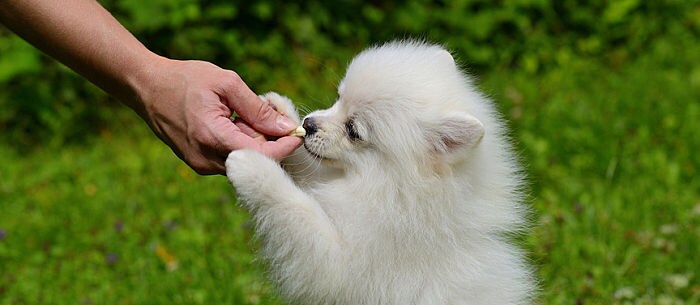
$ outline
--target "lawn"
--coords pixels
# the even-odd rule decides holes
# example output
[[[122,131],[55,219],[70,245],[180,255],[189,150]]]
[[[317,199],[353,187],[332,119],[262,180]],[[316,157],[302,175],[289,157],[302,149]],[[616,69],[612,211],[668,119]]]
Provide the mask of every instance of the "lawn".
[[[511,135],[529,175],[528,203],[533,207],[532,231],[521,239],[539,273],[542,304],[700,304],[700,154],[700,47],[693,42],[687,46],[659,45],[646,56],[616,66],[582,58],[568,60],[564,55],[557,66],[536,75],[519,69],[496,69],[478,77],[481,88],[496,101],[512,129]],[[0,304],[280,304],[271,285],[266,281],[263,263],[255,259],[256,246],[247,213],[236,205],[234,193],[222,176],[200,177],[184,165],[127,109],[117,108],[109,125],[85,140],[65,145],[35,143],[31,149],[20,149],[6,141],[0,143]],[[327,98],[293,96],[296,101],[314,100],[302,107],[315,108],[331,103]],[[330,84],[338,80],[324,78],[306,82]],[[333,96],[332,86],[325,86],[326,96]]]

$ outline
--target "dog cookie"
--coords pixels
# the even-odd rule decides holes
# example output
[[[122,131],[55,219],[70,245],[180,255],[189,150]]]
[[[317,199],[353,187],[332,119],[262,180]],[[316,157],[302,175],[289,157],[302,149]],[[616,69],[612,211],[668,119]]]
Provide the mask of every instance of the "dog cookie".
[[[306,131],[302,126],[298,126],[297,128],[289,133],[289,136],[294,136],[303,137],[306,135]]]

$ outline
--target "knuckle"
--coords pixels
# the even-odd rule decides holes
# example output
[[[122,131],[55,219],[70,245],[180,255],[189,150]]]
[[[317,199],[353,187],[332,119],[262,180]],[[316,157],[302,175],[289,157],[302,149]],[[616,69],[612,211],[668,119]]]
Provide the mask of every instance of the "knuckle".
[[[224,70],[224,74],[223,76],[227,83],[228,82],[230,85],[234,86],[239,85],[244,82],[243,81],[239,74],[234,71],[230,70]]]
[[[240,75],[236,72],[232,70],[226,70],[226,71],[229,75],[230,78],[237,80],[241,80],[241,79]]]
[[[204,152],[211,150],[211,147],[216,145],[216,140],[210,136],[198,129],[193,129],[190,133],[189,138],[193,140],[190,145],[191,150],[187,159],[187,163],[197,174],[206,175],[217,173],[212,161],[207,158],[207,154]]]
[[[265,103],[261,103],[257,105],[257,107],[256,116],[259,121],[267,121],[274,117],[274,116],[276,112],[269,104]]]
[[[203,158],[199,158],[201,159],[192,160],[189,164],[190,166],[197,174],[202,175],[210,175],[214,174],[219,173],[217,166],[208,160]]]
[[[190,167],[198,174],[202,175],[207,174],[210,170],[206,163],[199,159],[193,159],[188,162]]]

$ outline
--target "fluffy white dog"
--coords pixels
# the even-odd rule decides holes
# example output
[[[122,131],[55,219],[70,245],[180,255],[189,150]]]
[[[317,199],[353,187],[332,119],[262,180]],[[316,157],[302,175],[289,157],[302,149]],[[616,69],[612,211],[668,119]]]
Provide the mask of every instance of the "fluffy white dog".
[[[524,224],[520,190],[523,178],[504,133],[504,128],[490,101],[477,91],[472,82],[457,66],[449,52],[439,46],[412,41],[390,43],[364,51],[352,61],[338,89],[338,99],[331,108],[310,113],[302,122],[307,131],[304,147],[283,163],[284,167],[254,151],[233,151],[227,159],[227,174],[243,205],[251,211],[273,278],[285,299],[294,304],[364,305],[453,304],[524,304],[530,302],[535,284],[521,252],[508,242],[508,234],[522,230]],[[273,93],[262,96],[281,112],[298,120],[292,101]]]

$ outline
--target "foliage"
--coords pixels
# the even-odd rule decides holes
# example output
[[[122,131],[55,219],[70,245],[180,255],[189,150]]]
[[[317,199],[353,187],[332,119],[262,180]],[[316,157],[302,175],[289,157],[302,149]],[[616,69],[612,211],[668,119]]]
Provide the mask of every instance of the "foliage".
[[[700,231],[700,142],[700,4],[696,1],[559,1],[537,0],[495,1],[389,1],[368,3],[345,0],[329,5],[319,1],[258,1],[241,3],[213,0],[102,1],[149,48],[169,57],[205,59],[238,71],[257,92],[274,90],[290,96],[305,109],[330,104],[336,84],[350,56],[370,44],[396,38],[421,37],[446,44],[470,70],[477,73],[483,90],[495,99],[509,124],[531,180],[530,198],[534,208],[533,233],[524,241],[542,280],[542,304],[700,304],[700,265],[697,260]],[[0,210],[0,304],[279,304],[254,254],[256,250],[246,212],[236,206],[233,192],[222,177],[197,177],[125,107],[116,107],[104,94],[72,72],[40,54],[18,38],[0,29]]]
[[[347,61],[355,52],[373,43],[408,37],[418,37],[446,44],[471,69],[482,72],[499,67],[515,67],[534,74],[558,66],[566,65],[578,58],[592,58],[617,67],[635,58],[660,41],[682,48],[696,40],[700,27],[700,7],[697,1],[563,1],[541,0],[495,1],[472,0],[450,1],[427,1],[423,0],[368,2],[344,0],[329,4],[324,1],[298,1],[151,0],[103,0],[103,4],[150,48],[160,54],[176,58],[191,58],[211,61],[221,66],[234,69],[257,91],[277,90],[296,97],[310,98],[312,103],[329,100],[333,88]],[[43,56],[6,30],[0,30],[0,128],[12,131],[2,135],[22,147],[38,140],[64,143],[98,128],[110,118],[109,101],[97,89],[55,62]],[[322,79],[321,85],[311,80]]]
[[[514,128],[532,183],[532,201],[538,216],[534,234],[529,241],[534,250],[534,259],[541,267],[544,304],[695,304],[700,302],[700,265],[693,257],[700,249],[696,241],[700,236],[700,183],[695,177],[700,176],[699,138],[695,136],[700,116],[700,45],[691,49],[678,52],[676,60],[668,61],[662,55],[665,51],[652,49],[635,63],[614,71],[600,66],[583,63],[549,71],[536,80],[526,74],[507,70],[495,72],[485,79],[484,87],[498,99]]]
[[[542,281],[542,304],[697,304],[700,300],[700,266],[696,260],[700,232],[700,157],[700,138],[695,136],[700,126],[700,66],[700,51],[697,47],[670,63],[653,51],[635,63],[614,71],[607,67],[584,63],[550,70],[534,81],[528,73],[510,69],[494,71],[482,79],[483,89],[496,99],[511,126],[531,179],[531,200],[535,209],[534,230],[525,242]],[[82,145],[53,149],[39,148],[21,156],[8,145],[0,145],[0,271],[0,304],[279,304],[255,258],[248,216],[234,204],[233,192],[223,177],[198,177],[149,132],[136,117],[123,110],[112,117],[112,126]],[[168,269],[170,259],[179,263],[177,269]],[[157,253],[162,246],[172,258]]]

